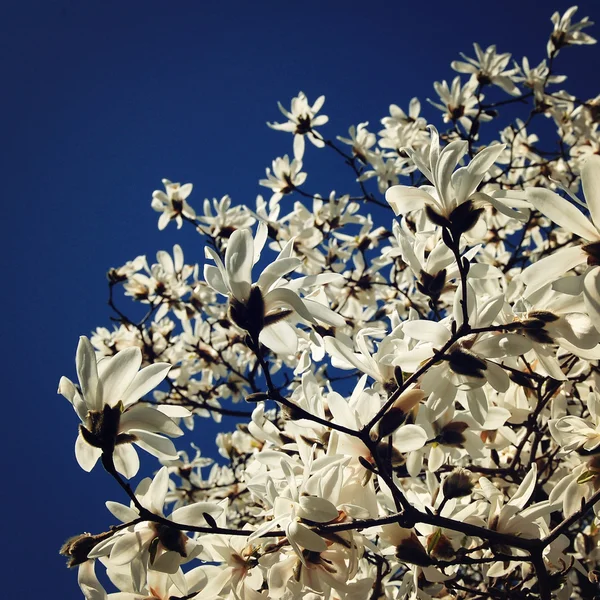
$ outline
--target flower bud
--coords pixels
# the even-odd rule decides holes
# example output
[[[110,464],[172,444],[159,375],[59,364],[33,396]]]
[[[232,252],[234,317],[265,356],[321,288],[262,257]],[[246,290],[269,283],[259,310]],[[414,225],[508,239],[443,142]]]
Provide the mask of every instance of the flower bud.
[[[389,436],[405,422],[410,411],[419,404],[421,400],[425,397],[425,393],[420,389],[416,388],[412,388],[400,395],[380,420],[372,431],[372,437],[375,436],[375,439]]]
[[[86,533],[70,537],[61,548],[59,552],[62,555],[68,557],[67,564],[69,568],[77,566],[87,561],[89,554],[93,548],[111,534],[111,532],[94,535]]]
[[[427,541],[427,551],[429,555],[437,559],[446,560],[450,560],[455,557],[455,552],[449,538],[443,534],[441,529],[437,528],[435,532],[428,536]]]
[[[448,499],[463,497],[470,495],[473,488],[473,483],[472,483],[469,471],[462,469],[457,469],[448,476],[444,481],[442,486],[444,497]]]
[[[461,349],[456,348],[449,353],[449,367],[456,373],[481,379],[485,378],[483,373],[487,368],[487,364],[481,359],[474,354]]]

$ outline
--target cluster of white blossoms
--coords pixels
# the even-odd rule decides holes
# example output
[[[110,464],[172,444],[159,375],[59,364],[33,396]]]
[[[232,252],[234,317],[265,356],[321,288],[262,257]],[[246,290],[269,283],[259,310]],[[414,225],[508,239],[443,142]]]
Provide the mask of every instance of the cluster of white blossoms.
[[[80,587],[87,600],[283,600],[449,599],[590,599],[599,595],[600,555],[600,97],[585,101],[563,90],[558,53],[569,46],[596,43],[572,10],[553,16],[546,57],[538,63],[475,45],[475,56],[452,62],[454,80],[435,84],[431,112],[438,122],[429,124],[416,97],[406,111],[392,104],[379,132],[366,122],[351,126],[347,135],[328,135],[323,96],[311,104],[302,92],[271,128],[291,135],[292,152],[276,158],[259,184],[273,194],[248,207],[229,198],[195,201],[192,186],[164,180],[165,190],[152,194],[160,230],[174,223],[196,229],[205,251],[187,263],[181,246],[158,252],[155,264],[141,256],[109,272],[109,303],[120,325],[81,338],[76,357],[77,384],[63,376],[58,391],[71,402],[81,422],[75,448],[78,463],[88,472],[100,463],[116,482],[107,505],[115,520],[105,532],[76,535],[61,548],[71,566],[78,566]],[[324,154],[339,158],[349,177],[348,190],[315,190],[307,186],[309,161]],[[217,435],[218,461],[201,456],[202,417],[220,421],[224,415],[239,420],[235,431]],[[140,469],[137,447],[159,459],[154,476],[130,483]],[[126,315],[118,293],[144,306],[141,320]],[[180,442],[185,431],[195,453]]]

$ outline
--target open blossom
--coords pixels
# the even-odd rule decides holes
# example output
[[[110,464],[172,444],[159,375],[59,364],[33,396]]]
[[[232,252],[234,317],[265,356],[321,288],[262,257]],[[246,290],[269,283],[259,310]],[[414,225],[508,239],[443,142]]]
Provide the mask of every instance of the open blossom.
[[[318,320],[334,326],[345,324],[344,319],[318,302],[305,298],[301,298],[293,287],[301,287],[298,281],[282,283],[282,278],[302,265],[301,259],[292,256],[293,240],[287,243],[275,261],[266,267],[260,275],[256,284],[252,284],[252,268],[258,261],[267,238],[267,227],[261,223],[254,239],[249,229],[236,230],[230,238],[223,262],[216,252],[210,248],[206,249],[207,257],[212,258],[217,266],[204,265],[204,278],[213,289],[229,298],[229,316],[234,323],[249,333],[254,343],[259,341],[277,353],[295,353],[297,345],[297,336],[293,328],[285,319],[291,318],[300,319],[315,324]],[[332,278],[319,278],[324,282]]]
[[[307,173],[301,172],[302,166],[302,161],[298,159],[293,159],[290,164],[289,158],[286,154],[283,158],[276,158],[272,163],[272,174],[269,168],[266,169],[267,179],[263,179],[259,181],[260,185],[270,188],[274,193],[271,203],[275,202],[291,192],[297,187],[301,186],[306,181]]]
[[[569,270],[583,264],[587,264],[588,268],[582,276],[566,280],[567,288],[563,285],[561,289],[575,295],[583,293],[586,309],[596,328],[600,331],[600,156],[594,155],[587,159],[582,169],[581,178],[586,201],[584,207],[588,209],[590,214],[589,219],[571,203],[550,190],[539,188],[531,188],[527,190],[527,198],[533,206],[557,224],[580,237],[583,243],[574,245],[560,250],[528,267],[522,274],[523,281],[532,291],[546,284],[553,282]]]
[[[142,481],[136,491],[136,496],[142,507],[153,514],[166,520],[167,523],[152,521],[142,521],[121,530],[115,535],[97,545],[90,554],[91,559],[108,555],[110,563],[116,566],[128,564],[135,560],[141,559],[149,569],[173,575],[178,572],[180,565],[188,562],[198,556],[202,549],[197,540],[188,536],[181,531],[171,529],[168,525],[168,521],[190,526],[207,526],[206,514],[214,520],[223,512],[223,507],[213,503],[199,502],[175,509],[168,518],[164,518],[163,511],[169,483],[168,467],[162,467],[152,481],[148,478]],[[107,502],[107,506],[114,516],[124,523],[139,521],[140,515],[138,509],[115,502]]]
[[[144,404],[139,404],[138,400],[162,382],[172,366],[166,363],[155,363],[140,370],[142,355],[140,349],[135,347],[122,350],[112,357],[103,358],[97,361],[95,352],[87,337],[81,337],[77,350],[76,363],[79,387],[64,376],[60,380],[58,392],[70,401],[81,421],[75,448],[77,461],[84,470],[90,471],[103,453],[111,455],[116,469],[128,478],[134,476],[139,468],[139,459],[131,443],[160,458],[177,459],[177,452],[172,442],[164,436],[178,436],[183,434],[180,428],[165,414],[160,410]]]
[[[504,144],[493,144],[482,150],[471,160],[467,166],[456,168],[468,149],[468,142],[456,139],[441,149],[439,135],[434,127],[430,125],[431,139],[429,154],[426,160],[422,159],[419,153],[406,149],[421,172],[425,175],[432,185],[424,185],[419,188],[401,185],[394,186],[388,189],[385,196],[396,215],[402,215],[418,209],[429,207],[428,216],[436,225],[445,221],[450,227],[455,220],[464,232],[475,225],[479,214],[471,202],[477,200],[484,200],[491,203],[497,209],[514,217],[514,212],[495,199],[476,191],[490,168],[504,149]]]
[[[355,156],[365,164],[367,161],[367,157],[371,151],[371,147],[376,143],[376,136],[374,133],[367,131],[368,122],[358,123],[358,126],[350,125],[349,132],[350,138],[346,138],[341,136],[336,137],[338,140],[352,147],[352,151]]]
[[[482,122],[491,120],[490,116],[483,113],[479,114],[478,104],[484,98],[480,93],[479,96],[475,93],[479,84],[477,79],[470,79],[463,87],[459,76],[455,76],[450,87],[446,81],[434,83],[434,88],[441,101],[440,103],[428,101],[434,106],[444,112],[444,122],[459,123],[467,131],[471,130],[472,120],[477,114]]]
[[[497,54],[495,45],[489,46],[484,52],[479,45],[475,42],[474,47],[477,59],[473,59],[462,53],[460,54],[465,61],[453,61],[450,66],[457,72],[470,74],[475,77],[478,83],[482,85],[494,84],[499,86],[506,92],[512,95],[519,95],[518,89],[511,78],[515,70],[505,70],[511,58],[511,53]]]
[[[583,29],[594,24],[588,17],[584,17],[580,21],[573,23],[572,18],[577,10],[578,6],[572,6],[561,16],[558,11],[554,13],[551,18],[554,28],[547,45],[548,57],[555,55],[562,48],[571,45],[584,45],[595,44],[596,40],[587,33],[582,32]]]
[[[158,228],[161,230],[165,228],[171,220],[175,220],[177,224],[178,229],[182,227],[183,218],[194,219],[196,214],[186,200],[192,191],[193,186],[190,183],[182,185],[179,183],[173,183],[167,179],[163,179],[163,183],[165,187],[165,191],[159,190],[153,192],[151,205],[154,210],[161,213],[158,223]]]
[[[266,123],[272,129],[294,133],[294,156],[297,160],[301,160],[304,154],[306,136],[317,147],[323,147],[324,143],[322,137],[316,132],[315,128],[328,122],[329,118],[325,115],[316,116],[325,101],[325,96],[320,96],[311,107],[306,96],[303,92],[299,92],[298,96],[293,98],[291,104],[291,111],[288,111],[278,102],[279,111],[289,120],[284,123]]]

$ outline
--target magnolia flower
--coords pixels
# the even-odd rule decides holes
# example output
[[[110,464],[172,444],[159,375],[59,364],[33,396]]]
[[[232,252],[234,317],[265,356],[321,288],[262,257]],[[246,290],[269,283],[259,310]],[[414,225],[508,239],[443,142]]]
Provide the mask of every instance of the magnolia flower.
[[[365,164],[371,148],[376,142],[376,136],[374,133],[367,131],[368,122],[364,122],[355,127],[354,125],[350,126],[349,131],[350,138],[346,138],[341,136],[337,136],[338,140],[352,147],[353,154]]]
[[[536,102],[540,107],[544,100],[545,89],[547,85],[562,83],[567,76],[551,74],[550,70],[544,58],[537,66],[531,67],[528,58],[523,56],[521,67],[515,63],[516,72],[513,76],[513,80],[518,83],[522,82],[524,86],[530,88],[534,93]]]
[[[349,571],[348,562],[349,551],[340,544],[334,544],[330,548],[326,548],[321,551],[304,551],[301,558],[290,552],[282,553],[279,560],[273,564],[269,564],[268,573],[269,597],[275,598],[288,597],[309,597],[299,593],[305,587],[316,592],[315,597],[331,597],[331,587],[341,595],[349,589],[345,582],[355,574]],[[291,595],[286,595],[286,591],[291,591]]]
[[[395,104],[391,104],[389,107],[390,116],[385,117],[380,121],[385,127],[387,129],[393,129],[402,126],[416,123],[423,128],[426,122],[424,118],[419,116],[420,115],[421,105],[419,100],[415,96],[410,100],[408,114],[405,113],[404,110]],[[383,131],[378,133],[383,136]]]
[[[424,185],[419,188],[401,185],[390,187],[387,191],[385,197],[397,216],[416,210],[426,208],[429,219],[437,225],[443,225],[449,227],[459,227],[463,233],[474,227],[482,210],[475,208],[473,202],[483,200],[489,202],[500,211],[513,217],[517,215],[499,201],[476,191],[479,185],[504,148],[504,144],[493,144],[482,150],[464,167],[456,168],[468,149],[468,142],[457,139],[441,149],[439,135],[435,127],[430,126],[431,138],[428,160],[425,162],[418,153],[410,149],[406,150],[419,169],[433,185]]]
[[[301,259],[292,256],[294,240],[288,242],[275,260],[264,269],[255,286],[252,282],[252,268],[258,261],[267,238],[267,226],[261,223],[254,240],[249,229],[236,230],[230,237],[223,262],[214,250],[206,247],[206,256],[214,260],[216,266],[204,265],[204,279],[213,289],[229,298],[229,316],[234,323],[248,332],[254,343],[261,342],[275,352],[282,354],[295,354],[297,347],[297,337],[294,328],[285,320],[292,317],[299,318],[314,324],[319,320],[334,326],[345,325],[344,319],[318,302],[301,298],[293,288],[298,282],[281,283],[282,277],[298,268],[302,263]]]
[[[167,435],[175,437],[184,433],[162,410],[136,402],[164,380],[171,366],[166,363],[155,363],[140,370],[142,355],[140,349],[135,347],[122,350],[112,357],[97,360],[94,350],[89,340],[82,336],[77,349],[76,362],[79,387],[65,377],[60,378],[58,392],[70,401],[81,421],[75,448],[77,461],[84,470],[90,471],[103,453],[111,455],[116,470],[128,478],[134,476],[139,468],[139,459],[131,444],[136,445],[161,459],[177,459],[177,453],[173,443],[163,436]],[[171,407],[162,407],[165,412]]]
[[[550,420],[548,424],[550,432],[556,443],[558,444],[567,452],[579,449],[589,452],[595,451],[600,445],[600,397],[597,393],[593,391],[589,393],[587,400],[587,406],[590,414],[587,419],[572,415]]]
[[[442,103],[438,103],[428,100],[432,105],[444,112],[444,122],[460,123],[467,132],[471,129],[472,119],[476,117],[481,121],[489,121],[492,117],[479,110],[478,105],[483,98],[481,94],[477,97],[476,90],[479,85],[477,79],[471,79],[463,86],[461,86],[461,81],[459,76],[455,76],[450,87],[446,81],[438,82],[434,82],[434,88]]]
[[[183,532],[164,523],[152,521],[143,521],[121,530],[116,534],[95,546],[89,555],[91,559],[109,555],[111,564],[118,566],[128,564],[140,557],[149,569],[175,575],[182,564],[188,562],[199,555],[202,549],[201,545],[194,539],[187,536]],[[136,490],[136,496],[143,508],[155,515],[164,518],[163,509],[169,486],[168,467],[162,467],[151,481],[148,477],[141,482]],[[223,507],[210,502],[198,502],[174,510],[166,520],[190,526],[207,526],[206,514],[214,520],[223,512]],[[116,518],[125,523],[136,521],[140,516],[139,511],[133,505],[129,507],[117,502],[107,502],[106,506]]]
[[[284,109],[282,105],[278,101],[278,107],[281,112],[289,121],[285,123],[266,123],[272,129],[294,133],[294,156],[297,160],[301,160],[304,154],[305,146],[304,136],[305,136],[317,147],[324,147],[324,142],[320,135],[317,135],[314,128],[327,123],[329,119],[326,115],[315,116],[323,105],[325,100],[325,96],[320,96],[311,107],[304,92],[299,92],[298,96],[292,99],[291,106],[291,112]]]
[[[153,191],[151,207],[156,211],[162,213],[159,218],[158,225],[159,230],[164,229],[171,220],[175,220],[177,224],[178,229],[182,227],[183,218],[194,219],[196,214],[186,200],[192,191],[193,185],[189,183],[182,186],[180,183],[174,183],[164,178],[162,181],[165,187],[166,193],[161,190]]]
[[[272,161],[273,174],[269,168],[266,169],[267,179],[263,179],[259,181],[260,185],[270,188],[274,193],[270,203],[277,202],[283,195],[288,194],[298,187],[302,185],[306,179],[307,173],[301,172],[302,166],[302,161],[298,159],[293,159],[290,164],[289,158],[286,154],[283,158],[277,158]]]
[[[584,45],[595,44],[596,40],[591,36],[581,31],[581,30],[594,24],[587,16],[580,21],[572,24],[571,20],[578,8],[577,6],[572,6],[561,16],[559,12],[554,12],[551,18],[554,28],[547,45],[548,57],[556,55],[561,48],[571,45]]]
[[[581,173],[581,178],[586,204],[571,195],[572,199],[589,210],[590,215],[589,219],[571,203],[550,190],[539,188],[529,188],[526,193],[528,201],[539,211],[560,226],[582,238],[583,243],[561,249],[535,263],[524,270],[521,276],[528,289],[528,293],[554,281],[569,270],[587,262],[588,268],[581,277],[573,277],[563,281],[560,290],[575,295],[583,292],[586,309],[596,328],[600,332],[600,156],[592,155],[584,163]]]
[[[473,59],[468,57],[464,54],[460,53],[462,57],[466,62],[458,61],[452,61],[451,66],[456,72],[470,74],[475,77],[478,83],[482,85],[492,84],[497,85],[510,95],[519,95],[519,91],[513,82],[511,78],[515,70],[505,70],[511,58],[511,53],[497,54],[495,45],[489,46],[484,52],[479,45],[475,42],[474,47],[477,58]]]

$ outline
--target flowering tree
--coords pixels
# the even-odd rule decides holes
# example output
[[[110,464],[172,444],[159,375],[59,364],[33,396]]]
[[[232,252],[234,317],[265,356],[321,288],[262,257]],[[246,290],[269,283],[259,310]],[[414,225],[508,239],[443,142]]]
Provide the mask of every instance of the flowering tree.
[[[450,65],[460,76],[434,85],[444,126],[427,124],[415,97],[406,112],[393,104],[377,135],[362,122],[335,140],[325,133],[324,96],[311,103],[301,92],[270,128],[293,134],[293,156],[276,157],[261,184],[273,193],[268,201],[259,196],[253,209],[224,198],[198,206],[191,198],[192,185],[163,181],[166,190],[153,193],[152,208],[159,213],[158,228],[192,226],[206,243],[203,266],[186,264],[181,247],[159,252],[152,266],[141,256],[109,272],[110,303],[119,325],[80,339],[76,356],[77,384],[63,376],[58,391],[71,402],[81,422],[74,452],[81,467],[88,472],[99,463],[114,479],[127,503],[106,502],[116,522],[107,532],[78,534],[61,548],[71,566],[78,566],[81,591],[90,600],[325,598],[591,598],[598,590],[600,483],[600,99],[581,100],[562,90],[557,57],[568,46],[596,43],[586,32],[587,18],[575,21],[575,6],[562,15],[554,13],[546,58],[533,68],[525,57],[519,65],[491,46]],[[348,167],[349,185],[344,194],[308,192],[303,162],[308,140],[310,153],[334,152]],[[193,458],[171,441],[206,417],[219,421],[224,414],[240,419],[236,432],[219,434],[215,443],[226,464],[214,464],[197,450]],[[132,487],[140,465],[135,446],[160,459],[161,469]],[[116,306],[118,288],[146,310],[139,320]],[[96,575],[100,564],[117,591],[107,592]]]

